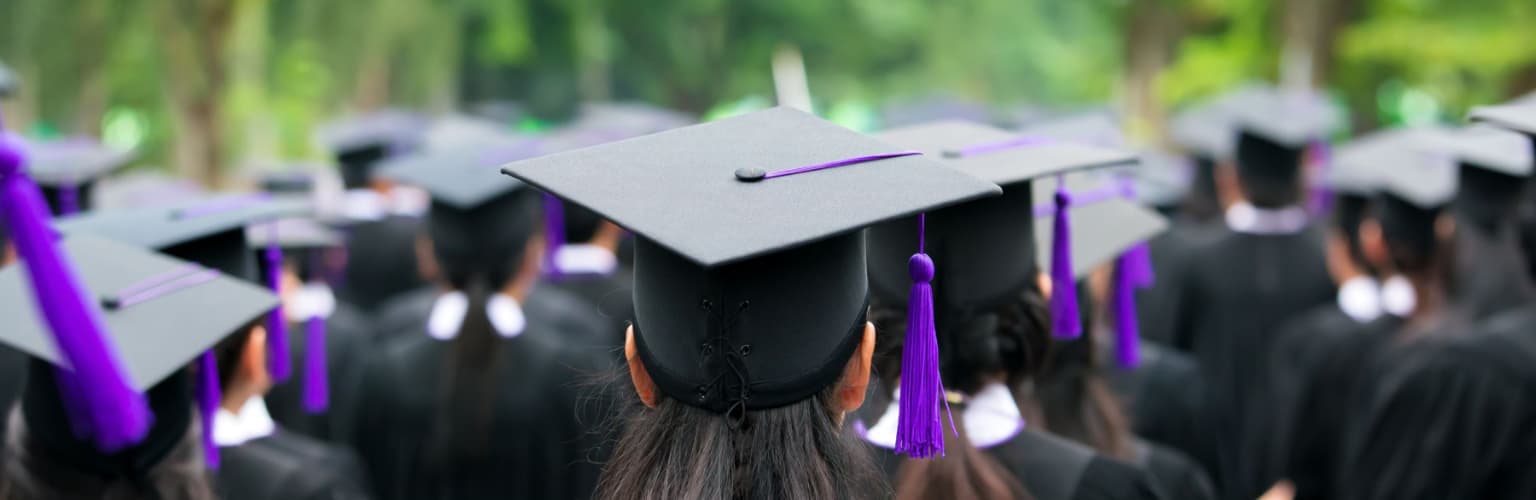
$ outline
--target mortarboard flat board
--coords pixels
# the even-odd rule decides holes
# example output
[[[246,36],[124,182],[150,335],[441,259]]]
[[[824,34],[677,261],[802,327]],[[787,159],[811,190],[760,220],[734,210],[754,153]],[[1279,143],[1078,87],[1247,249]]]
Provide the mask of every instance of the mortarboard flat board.
[[[1523,133],[1529,136],[1536,137],[1536,93],[1531,93],[1513,101],[1499,105],[1475,107],[1470,114],[1470,118],[1476,122],[1482,122]]]
[[[1044,121],[1020,129],[1019,133],[1024,135],[1048,137],[1058,140],[1109,148],[1124,148],[1128,142],[1115,114],[1107,110],[1103,111],[1081,113]]]
[[[1323,95],[1313,92],[1282,89],[1275,89],[1243,100],[1235,105],[1235,120],[1239,130],[1284,147],[1298,149],[1306,147],[1310,142],[1325,138],[1342,124],[1342,117],[1339,112]]]
[[[931,159],[789,108],[775,108],[716,121],[508,164],[502,171],[592,211],[636,233],[635,276],[635,341],[642,360],[663,393],[686,404],[721,413],[778,407],[808,398],[836,381],[864,330],[868,294],[863,227],[999,193],[997,186],[949,169]]]
[[[532,156],[537,149],[529,140],[502,140],[448,151],[417,152],[390,159],[381,164],[375,176],[420,188],[428,193],[433,201],[464,209],[472,208],[496,197],[521,187],[523,183],[499,174],[498,167],[508,162]]]
[[[472,147],[483,143],[507,140],[512,134],[510,125],[479,117],[454,113],[435,118],[424,131],[421,138],[421,149],[428,151],[447,151],[465,147]]]
[[[614,139],[626,138],[658,132],[697,123],[698,120],[686,114],[641,102],[589,102],[582,105],[576,118],[570,126],[573,128],[611,134]]]
[[[1186,108],[1174,115],[1169,124],[1170,137],[1174,143],[1198,156],[1214,160],[1230,159],[1234,153],[1237,131],[1236,114],[1238,109],[1262,98],[1274,90],[1270,86],[1258,84],[1245,84],[1237,88]]]
[[[1531,175],[1533,170],[1533,153],[1528,139],[1520,134],[1492,126],[1479,124],[1467,127],[1452,133],[1442,134],[1444,146],[1448,149],[1450,155],[1458,162],[1509,177],[1526,177]]]
[[[340,233],[311,218],[291,217],[282,219],[254,224],[246,228],[246,237],[249,245],[253,248],[265,248],[275,242],[278,247],[284,250],[304,250],[340,247],[345,240]]]
[[[259,319],[277,305],[278,299],[266,289],[191,263],[129,245],[89,235],[68,235],[61,241],[64,250],[73,263],[85,289],[101,301],[95,306],[103,318],[134,389],[144,391],[185,366],[223,338]],[[62,362],[19,265],[0,271],[0,318],[5,326],[0,329],[0,340],[32,357],[60,366]]]
[[[114,149],[87,137],[54,141],[31,141],[26,144],[30,161],[28,165],[29,173],[43,190],[44,194],[56,214],[67,215],[93,208],[95,188],[98,180],[127,165],[134,157],[133,151]]]
[[[1071,227],[1071,246],[1073,275],[1081,279],[1100,265],[1110,262],[1135,244],[1148,240],[1167,229],[1167,220],[1156,212],[1124,198],[1116,179],[1080,174],[1067,175],[1067,186],[1075,198],[1069,215]],[[1050,224],[1036,224],[1034,238],[1038,242],[1037,263],[1042,268],[1049,268],[1054,233]],[[1033,186],[1036,199],[1049,199],[1056,188],[1051,182]],[[1038,203],[1033,216],[1038,220],[1048,219],[1055,214],[1046,203]]]
[[[1138,166],[1114,173],[1118,175],[1128,175],[1133,179],[1136,201],[1146,206],[1170,210],[1176,209],[1182,202],[1188,190],[1191,176],[1189,160],[1163,151],[1155,150],[1144,150],[1140,152]]]
[[[1445,163],[1452,158],[1443,146],[1444,135],[1448,130],[1436,127],[1415,127],[1384,130],[1362,136],[1340,146],[1334,152],[1333,163],[1323,179],[1335,192],[1353,195],[1368,196],[1379,189],[1384,177],[1391,174],[1395,167],[1437,162]]]
[[[311,206],[307,200],[277,199],[264,194],[251,195],[228,195],[200,201],[164,206],[98,212],[61,219],[54,224],[57,229],[65,234],[92,234],[128,244],[161,251],[169,255],[193,261],[232,276],[255,280],[255,269],[245,241],[246,227],[254,223],[307,213]]]

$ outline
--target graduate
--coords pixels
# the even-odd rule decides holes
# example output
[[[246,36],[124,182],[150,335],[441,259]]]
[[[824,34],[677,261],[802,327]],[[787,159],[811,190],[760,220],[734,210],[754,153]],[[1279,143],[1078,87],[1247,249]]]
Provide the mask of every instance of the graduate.
[[[866,314],[870,299],[863,226],[998,193],[996,186],[947,169],[920,153],[875,140],[790,108],[775,108],[699,125],[514,163],[504,171],[611,220],[636,233],[635,322],[628,330],[625,350],[637,403],[625,417],[626,427],[604,471],[598,498],[884,498],[889,495],[863,448],[843,426],[846,415],[860,408],[867,390],[876,333]],[[942,392],[929,385],[926,399],[914,392],[912,410],[937,419]],[[910,453],[936,456],[938,426],[911,425],[924,438]],[[937,380],[936,365],[912,380]],[[914,234],[907,255],[921,251]]]
[[[556,233],[555,224],[566,243],[558,245],[551,243],[552,256],[545,264],[545,277],[552,285],[581,298],[597,308],[612,327],[605,330],[612,333],[612,345],[616,347],[623,344],[621,333],[634,318],[633,293],[633,269],[620,261],[617,255],[625,236],[623,229],[584,207],[554,199],[545,201],[546,234]]]
[[[1435,146],[1445,131],[1429,127],[1382,131],[1359,138],[1339,148],[1335,162],[1324,180],[1333,193],[1332,212],[1326,240],[1327,268],[1338,288],[1335,300],[1293,317],[1276,333],[1273,350],[1263,359],[1265,377],[1254,382],[1260,388],[1256,393],[1243,440],[1250,449],[1264,451],[1250,456],[1259,481],[1275,482],[1283,474],[1291,440],[1289,420],[1303,383],[1333,346],[1360,332],[1365,326],[1385,314],[1406,315],[1412,304],[1401,300],[1408,285],[1401,276],[1385,282],[1392,293],[1384,294],[1382,270],[1367,259],[1360,236],[1362,223],[1366,220],[1373,199],[1382,186],[1381,177],[1400,167],[1430,163],[1426,168],[1446,168],[1443,148]]]
[[[1303,202],[1301,169],[1303,148],[1326,132],[1328,123],[1294,103],[1307,98],[1277,91],[1243,105],[1239,111],[1234,167],[1218,169],[1218,183],[1226,196],[1236,200],[1225,211],[1226,228],[1211,242],[1188,255],[1190,265],[1180,277],[1174,324],[1175,346],[1193,352],[1206,383],[1206,426],[1217,438],[1217,468],[1213,471],[1223,498],[1254,498],[1270,485],[1250,477],[1246,465],[1255,462],[1246,455],[1260,452],[1242,446],[1244,414],[1254,397],[1254,381],[1264,376],[1259,361],[1270,351],[1274,332],[1280,324],[1296,315],[1333,299],[1335,290],[1326,268],[1321,235],[1309,220]]]
[[[1214,498],[1215,492],[1207,473],[1183,452],[1132,432],[1133,421],[1184,447],[1197,448],[1194,429],[1176,428],[1175,422],[1187,427],[1199,413],[1200,381],[1191,361],[1165,349],[1149,350],[1138,335],[1134,291],[1147,284],[1150,263],[1140,243],[1167,228],[1167,222],[1152,211],[1138,206],[1125,190],[1128,178],[1122,176],[1068,177],[1075,203],[1070,216],[1073,274],[1080,284],[1077,291],[1085,334],[1076,340],[1054,342],[1048,365],[1034,386],[1044,419],[1041,425],[1052,433],[1089,446],[1103,454],[1135,465],[1150,474],[1168,498]],[[1054,237],[1047,224],[1039,224],[1035,235],[1042,249],[1051,248]],[[1054,217],[1053,205],[1036,204],[1036,219]],[[1048,198],[1053,188],[1039,184],[1035,188],[1036,199]],[[1112,380],[1128,391],[1119,398],[1110,390]],[[1038,253],[1043,260],[1050,251],[1043,250]]]
[[[1536,98],[1528,95],[1511,103],[1497,106],[1482,107],[1474,109],[1471,115],[1472,119],[1519,132],[1525,135],[1529,142],[1533,158],[1536,158]],[[1521,244],[1525,258],[1527,271],[1531,273],[1531,279],[1536,282],[1536,185],[1529,185],[1520,203],[1519,217],[1520,221]],[[1515,324],[1524,323],[1536,328],[1536,306],[1529,301],[1526,306],[1504,313],[1488,321],[1511,325],[1507,329],[1513,329]],[[1532,176],[1526,183],[1536,184],[1536,176]]]
[[[1434,155],[1412,155],[1422,159],[1381,165],[1380,186],[1361,230],[1362,245],[1373,266],[1383,271],[1387,283],[1400,283],[1405,286],[1383,285],[1383,303],[1401,302],[1407,305],[1386,307],[1385,314],[1355,332],[1328,343],[1304,379],[1288,427],[1289,448],[1283,476],[1293,484],[1296,498],[1340,498],[1342,484],[1353,479],[1343,474],[1349,444],[1374,432],[1368,421],[1361,419],[1372,411],[1372,394],[1392,378],[1385,376],[1427,340],[1465,335],[1473,326],[1470,316],[1453,304],[1450,291],[1452,226],[1446,208],[1455,193],[1457,169],[1449,163],[1436,161]]]
[[[975,123],[951,121],[888,130],[877,137],[893,144],[922,151],[958,170],[1001,185],[1005,194],[874,226],[871,230],[869,249],[871,316],[879,333],[875,365],[883,390],[855,427],[874,448],[899,498],[1034,498],[1038,499],[1161,498],[1153,480],[1144,472],[1087,447],[1050,434],[1039,407],[1052,401],[1019,400],[1024,388],[1046,365],[1054,334],[1080,335],[1082,331],[1058,333],[1039,283],[1040,270],[1036,263],[1033,179],[1079,169],[1131,164],[1136,156],[1121,151],[1014,134]],[[933,314],[937,335],[937,362],[948,407],[960,429],[944,426],[945,456],[926,459],[898,456],[903,447],[909,378],[925,347],[913,336],[915,311],[908,301],[908,291],[914,284],[904,252],[922,242],[934,264]]]
[[[340,292],[341,299],[367,312],[379,312],[384,302],[395,296],[424,287],[425,283],[417,268],[416,239],[421,227],[420,216],[424,208],[422,200],[372,175],[383,160],[412,149],[425,126],[422,118],[400,111],[388,110],[363,115],[347,117],[324,125],[319,133],[321,142],[335,154],[345,189],[341,222],[347,234],[347,264]]]
[[[441,289],[422,305],[424,311],[396,331],[385,333],[363,369],[360,393],[349,440],[362,457],[376,494],[385,499],[453,498],[589,498],[596,484],[596,422],[581,406],[587,391],[581,386],[593,373],[604,371],[611,356],[596,341],[607,324],[586,303],[538,283],[543,248],[537,192],[496,172],[496,151],[466,149],[395,164],[380,173],[393,181],[425,189],[433,199],[424,224]]]
[[[343,236],[311,218],[295,217],[250,226],[245,230],[259,269],[258,276],[267,277],[276,271],[288,333],[290,383],[276,385],[266,394],[265,401],[273,419],[285,430],[328,441],[337,441],[351,433],[344,427],[350,423],[365,356],[375,341],[372,322],[354,307],[338,300],[325,279],[328,270],[326,257],[343,245]]]
[[[1474,125],[1462,130],[1452,144],[1452,154],[1460,166],[1460,188],[1451,208],[1456,220],[1457,298],[1480,320],[1536,300],[1536,287],[1524,271],[1526,262],[1520,248],[1518,225],[1518,208],[1527,195],[1533,168],[1531,148],[1527,139],[1520,134],[1485,125]]]

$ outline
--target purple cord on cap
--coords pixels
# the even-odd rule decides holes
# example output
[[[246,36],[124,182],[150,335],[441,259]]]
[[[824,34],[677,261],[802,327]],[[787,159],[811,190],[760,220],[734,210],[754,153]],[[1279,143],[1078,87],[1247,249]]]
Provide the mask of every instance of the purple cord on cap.
[[[217,362],[214,352],[210,349],[202,354],[199,360],[199,397],[198,401],[202,426],[202,444],[204,448],[208,469],[218,470],[220,466],[220,454],[214,438],[215,417],[222,404],[222,397],[218,374]]]
[[[563,277],[563,273],[559,266],[558,259],[558,253],[566,242],[562,201],[552,194],[545,192],[543,196],[543,208],[546,249],[544,260],[544,265],[546,277],[557,281]]]
[[[94,301],[87,299],[87,294],[68,259],[60,251],[55,233],[44,223],[49,217],[45,202],[39,189],[25,173],[23,147],[0,129],[0,217],[11,234],[13,243],[28,277],[36,304],[62,358],[73,371],[79,392],[75,401],[76,411],[84,411],[90,434],[101,451],[115,452],[142,440],[150,426],[151,416],[144,396],[132,388]]]
[[[1118,366],[1127,370],[1139,367],[1139,319],[1137,314],[1134,291],[1137,287],[1132,271],[1131,254],[1124,254],[1117,260],[1113,302],[1115,315],[1114,319],[1117,336],[1116,343],[1116,357]]]
[[[761,179],[770,179],[803,173],[820,170],[874,161],[908,156],[921,155],[920,151],[909,150],[897,152],[866,155],[845,159],[769,172],[763,175]]]
[[[305,410],[312,414],[321,414],[327,412],[329,404],[328,361],[325,318],[318,316],[312,316],[306,320],[306,356],[303,393],[303,402]]]
[[[180,218],[195,218],[227,212],[259,204],[270,200],[270,195],[266,193],[256,193],[251,195],[221,199],[184,209],[175,214]]]
[[[1049,137],[1025,135],[994,142],[977,144],[958,149],[944,152],[944,157],[959,158],[981,155],[1000,151],[1054,143],[1055,141]]]
[[[111,299],[111,309],[122,309],[164,296],[179,290],[188,288],[212,281],[220,276],[216,271],[198,268],[193,268],[191,273],[184,274],[173,280],[163,282],[154,286],[145,288],[136,284],[129,289],[138,288],[134,293],[120,293]]]
[[[292,375],[290,352],[287,333],[287,319],[283,312],[283,307],[280,302],[269,314],[267,338],[269,371],[274,383],[286,382]],[[278,240],[278,224],[269,224],[269,242],[264,253],[268,285],[275,295],[281,293],[282,254]]]
[[[925,252],[926,213],[918,215],[919,251],[909,259],[909,271],[913,282],[909,295],[907,330],[903,347],[897,436],[894,451],[919,459],[945,455],[942,423],[939,413],[941,404],[947,406],[940,374],[939,357],[931,282],[935,272],[934,262]]]
[[[1055,206],[1051,264],[1052,292],[1050,303],[1050,310],[1052,314],[1052,331],[1056,338],[1073,339],[1080,337],[1082,330],[1079,314],[1071,252],[1071,241],[1070,220],[1068,210],[1072,203],[1072,197],[1066,188],[1063,176],[1058,175],[1058,186],[1055,195]]]

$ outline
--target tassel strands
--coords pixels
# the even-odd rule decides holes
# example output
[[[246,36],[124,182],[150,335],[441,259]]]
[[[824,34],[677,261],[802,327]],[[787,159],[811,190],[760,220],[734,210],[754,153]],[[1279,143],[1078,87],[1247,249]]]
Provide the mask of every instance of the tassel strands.
[[[1071,253],[1071,237],[1069,211],[1072,200],[1062,177],[1058,176],[1058,186],[1054,197],[1056,210],[1053,216],[1053,233],[1051,265],[1052,292],[1050,300],[1050,309],[1052,317],[1052,332],[1057,339],[1074,339],[1080,337],[1082,330],[1081,321],[1079,315]]]
[[[306,319],[306,339],[304,384],[302,396],[305,410],[312,414],[321,414],[328,411],[329,401],[328,362],[325,317],[313,316]]]
[[[198,402],[202,428],[202,434],[201,439],[205,454],[206,464],[209,469],[216,470],[220,467],[220,453],[214,439],[215,417],[222,403],[222,395],[219,381],[216,357],[211,349],[203,353],[199,359],[198,369],[199,375]]]
[[[1117,259],[1113,295],[1114,316],[1116,335],[1116,344],[1115,348],[1117,364],[1120,368],[1128,370],[1137,368],[1140,364],[1139,351],[1139,321],[1135,300],[1135,291],[1138,287],[1134,270],[1136,266],[1134,254],[1128,252]]]
[[[944,401],[944,390],[941,382],[932,288],[931,283],[935,273],[934,261],[925,253],[924,238],[926,215],[919,215],[919,251],[909,259],[909,272],[913,281],[909,296],[907,329],[903,351],[897,439],[894,451],[919,459],[945,455],[943,430],[938,409]]]
[[[269,313],[268,328],[268,367],[274,383],[286,382],[292,375],[292,364],[287,333],[287,319],[280,304]],[[283,260],[277,237],[278,225],[274,223],[269,225],[270,241],[265,250],[264,257],[267,268],[267,279],[270,289],[276,294],[281,294],[281,276]]]

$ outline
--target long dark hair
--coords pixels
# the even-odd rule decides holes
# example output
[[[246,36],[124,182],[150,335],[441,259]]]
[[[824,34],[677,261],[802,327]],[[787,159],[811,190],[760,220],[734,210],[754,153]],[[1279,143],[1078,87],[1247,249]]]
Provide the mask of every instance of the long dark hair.
[[[1036,395],[1044,416],[1042,426],[1051,433],[1091,447],[1108,456],[1130,461],[1134,455],[1134,438],[1124,409],[1109,388],[1099,369],[1098,338],[1092,333],[1096,308],[1092,295],[1085,286],[1079,285],[1078,294],[1082,323],[1088,331],[1077,340],[1066,342],[1055,342],[1050,361],[1035,383]]]
[[[434,201],[427,228],[434,245],[434,254],[443,278],[449,287],[466,295],[468,308],[458,334],[451,342],[439,381],[439,402],[435,407],[438,412],[429,435],[428,454],[440,466],[449,466],[458,459],[483,457],[491,448],[485,437],[496,398],[500,338],[486,313],[486,306],[493,295],[517,277],[529,241],[536,232],[536,210],[531,196],[526,193],[511,193],[466,211]]]
[[[1042,295],[1031,283],[1012,300],[976,312],[940,310],[938,316],[941,375],[947,389],[973,395],[1003,374],[1005,384],[1016,393],[1044,364],[1049,348],[1047,309]],[[895,480],[898,498],[962,498],[1025,499],[1032,498],[1023,484],[994,458],[972,444],[962,428],[957,439],[947,439],[945,457],[924,460],[903,460]],[[877,350],[874,365],[886,388],[895,388],[898,383],[906,333],[906,305],[873,301],[870,316],[878,331]],[[946,436],[956,436],[951,430],[946,430]]]
[[[865,448],[852,433],[844,432],[831,403],[836,396],[835,384],[816,396],[784,407],[748,412],[738,425],[725,417],[664,397],[653,410],[636,403],[628,405],[631,414],[619,417],[626,427],[601,478],[597,497],[608,500],[695,499],[845,499],[884,498],[888,495]]]

